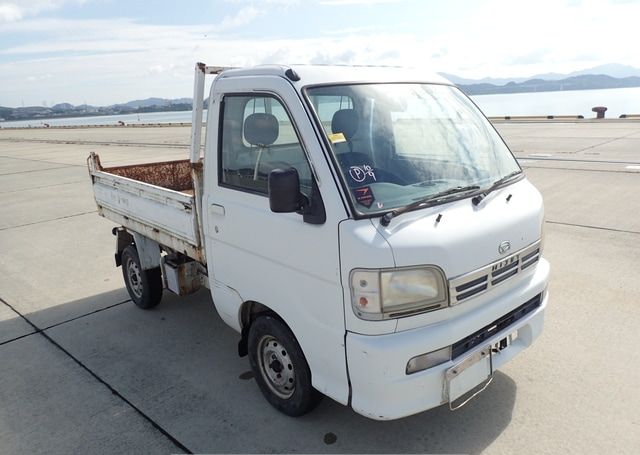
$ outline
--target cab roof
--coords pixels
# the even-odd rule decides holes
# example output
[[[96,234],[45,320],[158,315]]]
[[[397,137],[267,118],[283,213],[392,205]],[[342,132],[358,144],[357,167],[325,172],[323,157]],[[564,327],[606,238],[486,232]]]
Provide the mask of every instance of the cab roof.
[[[273,76],[286,77],[299,87],[314,85],[372,82],[376,83],[385,82],[413,82],[447,84],[451,86],[451,82],[435,73],[416,68],[377,66],[324,65],[261,65],[252,67],[224,70],[218,77],[223,78],[249,76]],[[289,70],[299,77],[298,81],[287,75]]]

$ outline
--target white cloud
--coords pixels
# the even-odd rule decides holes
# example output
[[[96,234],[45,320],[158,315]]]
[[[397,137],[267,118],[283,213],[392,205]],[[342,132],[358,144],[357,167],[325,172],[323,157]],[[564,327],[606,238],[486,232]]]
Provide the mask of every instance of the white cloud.
[[[14,4],[8,3],[0,3],[0,23],[5,22],[10,22],[15,21],[21,19],[23,14],[19,7]]]
[[[51,79],[53,76],[49,73],[45,73],[47,74],[36,75],[32,75],[27,77],[27,81],[32,82],[36,82],[44,80]]]
[[[0,23],[5,22],[12,22],[20,20],[27,17],[36,15],[42,12],[56,9],[62,6],[66,3],[84,3],[84,0],[22,0],[14,1],[0,1]]]
[[[175,65],[171,63],[167,64],[161,64],[153,65],[149,67],[149,72],[152,74],[160,74],[169,72],[174,70],[175,69]]]
[[[228,3],[241,4],[259,4],[266,5],[264,4],[273,5],[288,7],[301,4],[300,0],[224,0]]]
[[[107,104],[152,96],[175,97],[190,96],[193,66],[196,61],[203,61],[211,65],[244,66],[265,63],[332,63],[418,66],[468,77],[528,76],[546,72],[568,72],[610,62],[640,66],[640,56],[634,48],[637,19],[640,15],[640,3],[607,4],[601,1],[585,0],[579,3],[545,0],[532,4],[499,0],[488,0],[483,8],[473,14],[461,15],[443,31],[423,36],[401,32],[408,27],[369,29],[356,21],[352,29],[344,29],[335,34],[318,32],[318,36],[301,39],[274,39],[267,36],[243,40],[223,32],[246,25],[267,12],[251,4],[240,7],[238,13],[222,18],[217,25],[156,25],[142,24],[129,19],[103,20],[26,19],[0,26],[0,41],[3,33],[37,32],[47,38],[3,49],[0,53],[6,63],[0,63],[0,105],[18,105],[22,96],[27,103],[38,104],[55,92],[58,99],[74,103]],[[51,78],[28,82],[29,77],[42,73],[44,67]],[[9,62],[14,57],[20,57],[20,64]]]
[[[619,62],[639,65],[640,59],[634,49],[637,19],[640,15],[640,3],[617,4],[598,0],[567,1],[541,0],[535,3],[524,3],[505,0],[490,0],[478,14],[462,18],[453,30],[435,39],[449,52],[439,62],[471,77],[494,76],[528,76],[540,72],[566,72],[599,63]]]
[[[249,23],[253,21],[257,17],[260,12],[256,7],[252,6],[247,6],[240,9],[236,14],[224,17],[222,21],[214,27],[214,30],[219,32],[240,27]]]
[[[324,5],[342,6],[347,5],[361,5],[366,4],[370,5],[388,3],[398,3],[404,0],[320,0],[319,4]]]
[[[108,104],[153,96],[174,97],[191,96],[193,68],[196,61],[203,61],[211,65],[232,66],[247,66],[264,63],[310,63],[314,62],[395,64],[397,60],[392,53],[399,48],[413,49],[406,45],[410,38],[389,35],[296,39],[254,39],[204,38],[204,29],[200,27],[144,26],[124,21],[94,21],[91,26],[74,32],[64,41],[54,40],[7,49],[3,52],[24,56],[19,65],[11,63],[0,64],[0,105],[18,105],[23,97],[26,103],[39,104],[41,99],[47,99],[55,92],[58,99],[77,104],[86,101],[90,104]],[[43,67],[51,77],[46,80],[28,82],[28,78],[41,73]],[[65,30],[75,29],[67,20],[58,25]],[[48,51],[48,57],[41,57],[35,54]]]
[[[345,35],[362,34],[380,31],[384,29],[380,26],[374,25],[372,26],[359,26],[349,27],[338,29],[334,29],[324,30],[321,32],[325,35]],[[389,27],[385,27],[384,30],[389,30]]]

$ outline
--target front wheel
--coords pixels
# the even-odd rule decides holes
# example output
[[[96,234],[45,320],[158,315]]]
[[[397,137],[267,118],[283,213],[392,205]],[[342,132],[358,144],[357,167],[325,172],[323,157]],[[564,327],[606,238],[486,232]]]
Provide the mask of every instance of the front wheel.
[[[320,402],[321,394],[312,387],[311,380],[311,373],[303,353],[293,334],[285,324],[275,317],[268,315],[257,318],[250,327],[248,339],[249,360],[256,380],[263,394],[270,404],[283,413],[290,416],[300,416],[312,410]]]
[[[123,251],[121,257],[121,261],[123,276],[128,293],[131,299],[139,308],[148,309],[155,307],[160,301],[162,296],[163,287],[161,271],[159,267],[148,270],[142,269],[137,251],[134,245],[129,245]]]

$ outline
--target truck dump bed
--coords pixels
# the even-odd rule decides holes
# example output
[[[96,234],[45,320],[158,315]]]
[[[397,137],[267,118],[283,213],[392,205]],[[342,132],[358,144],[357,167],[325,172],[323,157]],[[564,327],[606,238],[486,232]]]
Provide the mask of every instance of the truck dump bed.
[[[101,165],[99,156],[93,153],[87,158],[96,202],[100,215],[132,231],[154,240],[163,245],[204,263],[204,255],[200,239],[193,177],[190,160],[171,161],[105,168]]]
[[[88,159],[88,165],[99,214],[124,227],[128,230],[155,241],[164,247],[183,254],[206,265],[203,240],[204,236],[199,215],[202,210],[202,173],[203,159],[201,151],[201,137],[203,126],[203,108],[205,76],[218,74],[227,68],[216,66],[208,66],[203,63],[196,63],[195,72],[190,153],[188,160],[171,161],[104,168],[101,164],[98,155],[91,153]]]
[[[101,171],[146,183],[156,186],[193,195],[193,181],[191,175],[191,171],[189,159],[181,160],[150,163],[113,167],[107,168],[101,167]]]

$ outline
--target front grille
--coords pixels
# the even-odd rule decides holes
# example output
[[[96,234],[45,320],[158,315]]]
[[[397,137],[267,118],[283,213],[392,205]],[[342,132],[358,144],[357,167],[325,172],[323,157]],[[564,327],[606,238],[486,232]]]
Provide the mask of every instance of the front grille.
[[[538,261],[540,257],[540,240],[531,245],[503,259],[482,267],[475,271],[450,280],[449,289],[451,300],[451,305],[455,305],[466,299],[485,292],[495,286],[508,280]]]
[[[477,331],[452,345],[452,360],[462,355],[473,348],[483,343],[483,342],[516,322],[539,307],[542,301],[542,295],[539,294],[514,310],[510,312],[483,328]]]

